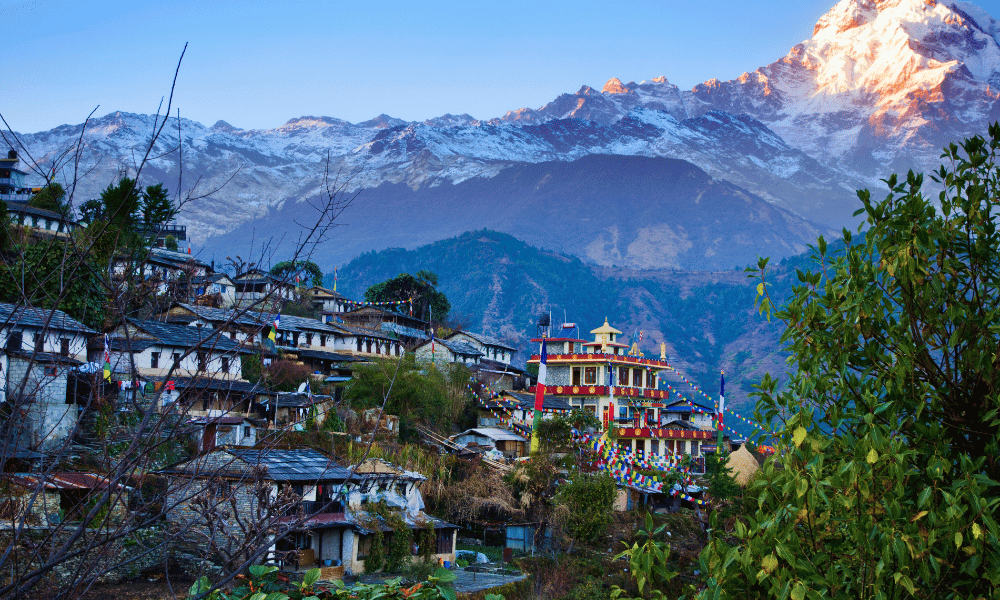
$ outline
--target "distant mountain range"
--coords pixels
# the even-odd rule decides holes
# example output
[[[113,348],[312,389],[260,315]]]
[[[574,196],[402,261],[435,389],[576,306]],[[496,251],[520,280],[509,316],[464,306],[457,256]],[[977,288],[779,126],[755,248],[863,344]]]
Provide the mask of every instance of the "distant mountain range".
[[[559,214],[547,222],[554,247],[596,263],[648,268],[724,268],[757,250],[737,240],[738,250],[720,254],[718,236],[705,235],[711,221],[720,217],[719,230],[730,236],[726,223],[746,221],[764,242],[760,250],[784,257],[799,252],[806,231],[841,227],[858,205],[853,190],[878,183],[888,172],[933,168],[944,144],[985,131],[988,122],[1000,116],[1000,66],[999,23],[972,3],[928,0],[842,0],[815,25],[814,35],[775,62],[728,82],[710,80],[684,92],[661,77],[639,83],[611,80],[599,91],[586,86],[536,109],[520,109],[490,121],[449,114],[417,124],[383,115],[357,125],[329,117],[303,117],[271,130],[242,130],[221,121],[210,127],[187,120],[170,120],[143,176],[175,188],[180,172],[178,145],[183,151],[183,188],[197,183],[196,194],[218,189],[209,197],[185,205],[180,221],[191,226],[193,240],[209,253],[233,253],[232,240],[246,241],[248,234],[295,238],[296,223],[308,218],[307,202],[320,196],[334,173],[349,191],[363,190],[344,216],[336,247],[321,250],[322,267],[345,261],[358,250],[418,244],[484,225],[537,241],[537,226],[519,203],[533,197],[537,214]],[[664,167],[628,174],[621,170],[616,194],[603,193],[603,218],[625,209],[649,217],[641,224],[621,216],[595,229],[597,192],[586,189],[586,169],[593,165],[580,159],[597,155],[683,160],[693,164],[703,190],[724,188],[753,200],[741,204],[699,203],[700,192],[687,185],[676,195],[650,196],[647,176],[663,177]],[[93,196],[142,155],[155,122],[153,116],[115,113],[91,121],[84,135],[82,172],[89,173],[75,192],[79,201]],[[65,125],[46,132],[23,135],[26,145],[45,171],[79,136],[81,125]],[[554,162],[571,164],[579,173],[560,172],[564,181],[579,181],[580,188],[539,193],[530,166],[555,173]],[[491,219],[474,222],[483,212],[470,190],[487,194]],[[756,200],[769,202],[781,217],[772,228]],[[404,216],[438,215],[432,235],[425,220],[417,217],[408,229]],[[385,223],[375,235],[358,223]],[[661,260],[648,249],[662,242],[666,249]],[[68,177],[68,165],[56,165],[62,179]]]

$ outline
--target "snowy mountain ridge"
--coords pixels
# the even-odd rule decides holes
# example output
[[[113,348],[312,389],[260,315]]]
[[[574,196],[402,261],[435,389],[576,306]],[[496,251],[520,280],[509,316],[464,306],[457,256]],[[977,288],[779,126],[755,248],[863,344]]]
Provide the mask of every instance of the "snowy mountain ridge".
[[[813,37],[795,46],[781,59],[729,81],[710,80],[684,92],[663,77],[637,83],[610,79],[600,91],[586,85],[537,109],[520,109],[489,121],[449,114],[419,122],[407,122],[384,114],[357,124],[326,116],[302,116],[273,129],[243,130],[221,120],[210,127],[185,119],[171,119],[154,148],[144,176],[176,190],[180,169],[176,148],[184,150],[182,189],[197,183],[196,194],[219,189],[208,199],[185,206],[181,221],[191,224],[195,243],[265,216],[271,209],[317,196],[325,189],[328,172],[350,191],[390,184],[404,184],[414,190],[426,186],[455,185],[473,178],[492,177],[515,164],[576,160],[592,154],[679,158],[801,216],[829,225],[844,224],[855,207],[853,189],[877,184],[888,172],[934,168],[943,145],[984,131],[987,123],[1000,117],[1000,23],[971,3],[928,0],[842,0],[816,23]],[[144,155],[156,117],[118,112],[90,121],[84,134],[83,165],[89,174],[76,191],[78,202],[94,196],[123,171],[134,171],[136,157]],[[81,126],[66,125],[21,137],[44,171],[78,139]],[[65,181],[70,173],[64,167],[59,176]]]

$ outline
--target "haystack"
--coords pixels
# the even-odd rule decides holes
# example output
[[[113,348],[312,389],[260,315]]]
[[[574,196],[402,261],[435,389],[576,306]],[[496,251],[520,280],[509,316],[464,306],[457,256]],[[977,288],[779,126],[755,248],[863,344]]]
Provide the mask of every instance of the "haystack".
[[[746,486],[760,467],[757,461],[744,445],[738,450],[729,455],[727,461],[727,465],[732,471],[734,477],[738,485],[742,486]]]

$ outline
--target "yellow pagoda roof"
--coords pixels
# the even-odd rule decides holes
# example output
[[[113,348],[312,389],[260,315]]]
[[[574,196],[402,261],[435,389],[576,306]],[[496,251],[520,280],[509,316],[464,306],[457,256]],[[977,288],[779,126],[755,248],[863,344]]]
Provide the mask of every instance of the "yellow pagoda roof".
[[[607,317],[606,318],[604,324],[598,328],[590,331],[591,334],[622,334],[622,332],[609,325]]]

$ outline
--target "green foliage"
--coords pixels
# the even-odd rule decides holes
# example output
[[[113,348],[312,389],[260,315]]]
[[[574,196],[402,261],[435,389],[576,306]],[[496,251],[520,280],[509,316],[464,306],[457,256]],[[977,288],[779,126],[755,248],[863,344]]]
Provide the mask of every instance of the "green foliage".
[[[425,423],[432,424],[443,430],[450,430],[451,425],[462,413],[469,400],[466,388],[470,372],[463,365],[454,365],[446,371],[430,368],[422,369],[422,365],[416,363],[411,353],[399,359],[390,359],[356,367],[353,381],[346,391],[346,397],[355,406],[364,408],[378,406],[388,394],[384,412],[400,416],[401,420],[406,416]]]
[[[428,321],[433,316],[434,322],[446,322],[451,305],[446,295],[435,288],[438,276],[428,271],[420,270],[417,278],[407,273],[401,273],[394,278],[373,285],[365,291],[364,297],[366,302],[395,302],[413,300],[413,315]]]
[[[456,578],[456,574],[440,567],[423,581],[408,587],[401,587],[401,579],[394,579],[383,583],[369,584],[358,583],[348,589],[341,579],[328,584],[320,581],[321,570],[314,568],[305,573],[302,582],[293,582],[273,566],[254,565],[248,568],[248,574],[237,577],[239,582],[230,590],[217,589],[211,592],[212,584],[208,577],[202,577],[188,589],[188,599],[193,600],[203,598],[210,600],[322,600],[339,598],[361,600],[456,600],[456,594],[451,584]],[[504,600],[501,595],[493,600]]]
[[[717,453],[707,453],[705,459],[706,477],[708,481],[708,492],[713,500],[727,500],[741,495],[742,490],[736,482],[731,469],[727,464],[728,454],[724,452],[721,456]]]
[[[564,522],[567,531],[572,538],[583,543],[594,544],[604,540],[612,521],[613,507],[617,489],[614,480],[604,474],[588,475],[578,472],[573,475],[573,480],[560,486],[555,502],[566,509]]]
[[[65,197],[66,193],[62,185],[57,182],[51,182],[40,191],[29,199],[27,203],[30,206],[59,213],[65,215],[69,214],[69,209],[65,202]]]
[[[139,221],[139,216],[142,199],[142,193],[137,181],[128,177],[124,177],[116,184],[111,184],[100,194],[100,201],[103,208],[101,217],[117,229],[134,231]]]
[[[89,199],[81,204],[78,208],[79,220],[83,223],[88,225],[102,218],[104,210],[103,205],[99,199]]]
[[[666,525],[662,525],[654,531],[652,515],[646,514],[646,529],[637,531],[637,537],[645,537],[646,541],[641,545],[637,542],[616,556],[616,558],[627,558],[632,573],[641,598],[649,598],[657,600],[665,600],[669,597],[664,592],[665,585],[679,574],[669,569],[670,545],[662,540]],[[625,590],[616,585],[611,595],[612,598],[623,598]]]
[[[173,220],[177,211],[169,197],[169,191],[161,183],[145,187],[140,201],[139,216],[142,226],[149,229],[155,229]]]
[[[383,531],[376,526],[371,545],[365,559],[365,572],[370,573],[374,573],[379,571],[386,566],[386,554]]]
[[[102,271],[93,256],[83,257],[76,253],[71,246],[57,239],[35,242],[23,248],[9,260],[0,265],[0,300],[16,304],[27,303],[36,307],[61,310],[92,328],[99,329],[103,326],[105,314],[105,290],[101,275]]]
[[[281,278],[288,278],[293,281],[296,275],[308,275],[313,286],[321,286],[323,281],[323,274],[321,270],[314,262],[306,260],[299,261],[283,261],[278,263],[271,268],[270,273]],[[305,284],[305,277],[301,283]]]
[[[802,272],[787,304],[773,313],[788,327],[783,338],[794,355],[795,372],[787,389],[779,393],[769,376],[761,382],[757,416],[761,421],[777,423],[775,457],[767,461],[749,493],[757,497],[758,509],[724,536],[714,536],[700,558],[708,579],[703,597],[880,598],[989,598],[1000,593],[1000,547],[996,515],[1000,501],[998,452],[1000,353],[1000,239],[995,222],[1000,185],[996,154],[1000,146],[1000,125],[989,126],[990,140],[975,137],[945,150],[949,164],[933,174],[944,189],[938,197],[939,208],[922,194],[923,177],[910,172],[903,183],[894,175],[886,181],[891,191],[883,201],[872,201],[868,191],[859,191],[869,227],[864,240],[856,242],[845,229],[843,251],[832,251],[821,237],[814,251],[817,271]],[[757,272],[760,308],[770,315],[776,305],[770,297],[766,261],[761,261]]]
[[[166,235],[164,242],[165,247],[167,250],[177,252],[179,248],[177,240],[173,235]]]
[[[245,380],[256,383],[261,383],[264,379],[264,371],[263,362],[261,356],[257,354],[246,354],[240,356],[241,362],[241,371]]]

